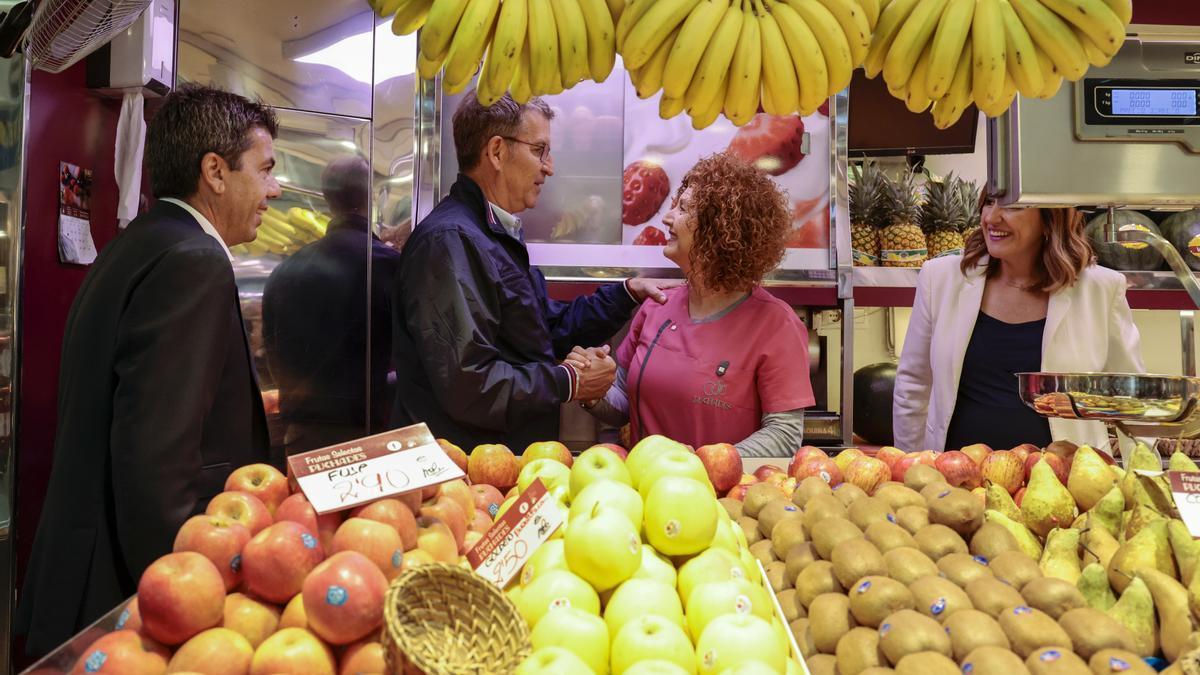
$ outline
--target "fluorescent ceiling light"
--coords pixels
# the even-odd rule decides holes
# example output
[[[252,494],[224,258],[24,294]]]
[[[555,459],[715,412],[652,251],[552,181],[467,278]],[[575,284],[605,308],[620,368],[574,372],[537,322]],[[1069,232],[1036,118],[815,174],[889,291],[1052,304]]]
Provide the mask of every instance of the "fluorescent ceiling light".
[[[371,32],[363,32],[349,36],[311,53],[296,58],[295,62],[329,66],[364,84],[372,84],[372,46],[376,50],[374,81],[379,83],[415,72],[415,55],[416,49],[415,34],[404,36],[396,36],[392,34],[389,20],[375,26],[373,43]]]

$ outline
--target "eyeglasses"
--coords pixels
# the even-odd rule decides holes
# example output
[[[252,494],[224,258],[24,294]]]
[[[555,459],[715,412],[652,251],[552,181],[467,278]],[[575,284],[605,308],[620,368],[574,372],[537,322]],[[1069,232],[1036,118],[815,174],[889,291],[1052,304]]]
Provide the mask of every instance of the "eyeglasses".
[[[545,164],[550,157],[551,151],[549,144],[539,143],[531,143],[514,137],[506,136],[500,136],[506,140],[523,144],[532,148],[534,152],[538,156],[541,163]]]

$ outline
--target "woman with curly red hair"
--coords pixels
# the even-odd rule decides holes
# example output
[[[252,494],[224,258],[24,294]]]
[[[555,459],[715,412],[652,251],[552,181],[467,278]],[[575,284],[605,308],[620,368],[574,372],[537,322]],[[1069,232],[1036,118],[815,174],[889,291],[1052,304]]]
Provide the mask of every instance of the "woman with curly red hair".
[[[629,421],[632,444],[649,435],[660,434],[695,447],[717,443],[732,443],[745,456],[790,456],[803,442],[803,409],[815,403],[809,378],[807,330],[793,309],[761,288],[762,278],[782,260],[791,219],[785,198],[769,178],[744,162],[722,153],[700,160],[684,178],[663,221],[671,234],[663,254],[682,268],[687,284],[667,291],[666,304],[644,304],[632,321],[629,333],[617,351],[618,380],[603,401],[583,404],[602,420],[618,426]],[[582,349],[573,357],[582,362]]]

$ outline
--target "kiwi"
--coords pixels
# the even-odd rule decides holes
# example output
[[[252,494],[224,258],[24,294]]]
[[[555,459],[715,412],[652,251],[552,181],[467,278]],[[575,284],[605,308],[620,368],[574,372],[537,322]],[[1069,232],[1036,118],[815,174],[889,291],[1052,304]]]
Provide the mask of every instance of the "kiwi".
[[[848,518],[861,529],[865,530],[872,524],[878,522],[887,522],[892,515],[892,511],[889,504],[884,500],[874,497],[869,497],[855,501],[847,507]]]
[[[752,556],[761,562],[765,566],[777,560],[777,556],[774,554],[772,542],[769,540],[763,539],[749,546],[749,551]]]
[[[981,646],[969,653],[963,662],[961,670],[964,675],[1028,675],[1028,670],[1025,666],[1023,661],[1007,647],[991,646]]]
[[[806,617],[807,613],[805,609],[798,601],[796,592],[794,588],[788,588],[777,594],[777,599],[783,612],[785,620],[790,623],[796,619]]]
[[[793,580],[793,586],[797,575],[807,566],[818,559],[815,549],[810,542],[801,543],[793,545],[787,552],[784,558],[786,567],[785,574]]]
[[[764,505],[757,516],[759,530],[764,538],[771,538],[775,526],[787,518],[799,518],[804,514],[799,507],[784,499],[776,499]]]
[[[878,627],[886,617],[896,612],[915,607],[912,593],[901,583],[885,576],[869,576],[860,579],[848,592],[851,611],[859,625],[871,627]]]
[[[945,478],[935,467],[925,464],[917,463],[910,466],[905,473],[903,482],[906,487],[918,492],[925,488],[929,483],[945,483]]]
[[[784,562],[777,560],[765,565],[765,571],[770,585],[773,591],[777,593],[793,588],[793,578],[786,577],[785,572],[786,566]]]
[[[984,505],[979,498],[967,491],[960,488],[953,488],[949,493],[935,498],[929,506],[929,516],[931,523],[946,525],[964,538],[969,537],[975,533],[983,523]]]
[[[873,497],[881,499],[888,503],[893,512],[897,511],[904,506],[925,506],[924,500],[918,492],[906,486],[902,483],[890,482],[879,487]]]
[[[917,531],[914,536],[918,549],[935,561],[946,555],[954,553],[967,553],[968,549],[966,544],[958,533],[943,524],[929,524]]]
[[[1076,653],[1088,661],[1097,653],[1106,649],[1115,649],[1134,653],[1137,649],[1136,640],[1126,627],[1105,613],[1091,607],[1082,607],[1066,611],[1058,619],[1059,624],[1071,639]]]
[[[957,666],[948,656],[935,652],[921,652],[905,656],[895,668],[897,675],[961,675]]]
[[[949,580],[936,576],[925,576],[910,584],[909,589],[913,594],[916,610],[925,615],[943,622],[955,613],[967,609],[973,609],[973,605],[964,590]]]
[[[997,617],[1005,608],[1024,604],[1023,596],[1014,588],[1006,582],[991,576],[984,576],[969,582],[964,588],[974,607],[992,617]]]
[[[893,522],[895,516],[891,516],[888,520],[871,523],[864,532],[867,539],[880,551],[885,553],[890,550],[902,547],[915,547],[915,540],[906,530]]]
[[[863,537],[860,529],[844,517],[829,517],[810,526],[810,538],[822,559],[829,560],[834,547],[843,541]]]
[[[825,654],[816,654],[810,657],[806,656],[806,664],[808,665],[811,675],[838,675],[837,667],[837,661],[834,656]]]
[[[882,555],[876,547],[864,538],[851,538],[840,542],[833,549],[830,558],[839,581],[844,588],[851,588],[856,581],[863,577],[873,575],[885,575],[888,571]]]
[[[1043,574],[1037,562],[1021,551],[1012,550],[1000,553],[990,559],[989,567],[997,578],[1008,583],[1016,589],[1023,589],[1025,585],[1035,579],[1041,578]]]
[[[744,515],[743,508],[743,501],[731,498],[722,498],[718,500],[732,521],[737,521]]]
[[[1011,533],[999,524],[991,522],[985,522],[974,534],[971,539],[969,549],[972,554],[984,557],[990,561],[1005,551],[1021,551],[1019,545]]]
[[[888,570],[888,576],[907,586],[921,577],[939,574],[939,570],[934,562],[918,549],[911,547],[903,547],[887,551],[884,555],[884,560]]]
[[[1109,649],[1101,650],[1092,655],[1088,662],[1092,672],[1096,675],[1155,675],[1155,671],[1131,650]]]
[[[937,561],[937,565],[943,576],[965,589],[970,582],[982,578],[994,578],[993,574],[988,567],[985,560],[976,558],[968,553],[953,553],[942,557]]]
[[[811,534],[815,525],[829,518],[846,518],[846,510],[839,500],[832,495],[819,495],[810,499],[804,510],[803,518],[806,530]]]
[[[952,492],[955,488],[944,482],[933,482],[928,484],[919,491],[920,494],[925,501],[926,508],[930,507],[935,499],[946,496]]]
[[[795,544],[804,543],[807,539],[802,522],[799,517],[787,517],[774,527],[771,534],[772,548],[778,559],[786,560],[787,553]]]
[[[1021,588],[1021,593],[1028,605],[1047,614],[1056,620],[1069,610],[1089,606],[1076,585],[1061,579],[1050,577],[1042,577],[1031,581]]]
[[[992,646],[1010,649],[1010,642],[997,621],[992,617],[977,609],[958,611],[945,621],[945,627],[952,646],[954,659],[961,661],[978,648],[986,646]]]
[[[751,485],[747,490],[743,499],[743,514],[752,518],[757,518],[762,508],[772,501],[781,500],[786,498],[779,487],[771,483],[762,482]]]
[[[895,672],[893,669],[880,666],[874,666],[860,671],[860,675],[890,675]]]
[[[792,494],[792,502],[798,506],[804,508],[812,497],[819,495],[833,496],[832,490],[828,484],[818,476],[809,476],[801,481]]]
[[[886,662],[880,649],[878,632],[873,628],[858,627],[850,630],[839,641],[836,647],[836,671],[838,675],[858,675],[867,668],[883,666]]]
[[[833,488],[834,496],[840,500],[842,504],[848,508],[854,502],[868,496],[866,492],[856,485],[844,482]]]
[[[1069,651],[1073,649],[1073,644],[1068,634],[1047,613],[1027,605],[1021,605],[1005,609],[998,617],[999,623],[1012,644],[1012,649],[1020,656],[1027,659],[1033,652],[1046,647],[1060,647]]]
[[[1049,646],[1037,650],[1026,658],[1025,664],[1032,675],[1092,675],[1090,668],[1084,660],[1071,651],[1055,646]]]
[[[847,596],[840,593],[824,593],[815,598],[809,608],[810,628],[814,643],[820,653],[834,654],[839,640],[852,629],[856,627],[857,623],[851,613]]]
[[[925,526],[929,525],[928,510],[923,505],[919,506],[911,505],[900,508],[896,513],[896,522],[907,531],[911,534],[914,534]]]
[[[928,651],[936,652],[948,656],[952,653],[951,640],[940,623],[910,609],[905,609],[888,616],[879,627],[880,647],[889,662],[895,665],[907,655]]]
[[[757,522],[755,519],[748,516],[743,516],[736,521],[738,526],[742,529],[744,535],[747,541],[747,545],[752,545],[763,539],[759,530]]]
[[[794,586],[797,592],[797,596],[803,606],[807,609],[815,598],[824,593],[840,593],[845,591],[840,584],[834,572],[832,563],[825,561],[815,561],[804,568],[795,579]]]
[[[818,653],[812,638],[809,618],[802,617],[789,622],[789,629],[797,643],[802,655],[807,659]]]

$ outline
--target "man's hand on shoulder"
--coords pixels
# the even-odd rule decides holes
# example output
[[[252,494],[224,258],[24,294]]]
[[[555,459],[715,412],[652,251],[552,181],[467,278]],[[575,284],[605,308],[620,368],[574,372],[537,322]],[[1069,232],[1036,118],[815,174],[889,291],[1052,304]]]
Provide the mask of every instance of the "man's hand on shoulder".
[[[640,277],[626,279],[625,284],[627,289],[636,302],[641,303],[649,299],[661,304],[665,304],[667,300],[665,290],[683,285],[684,280],[657,280]]]

